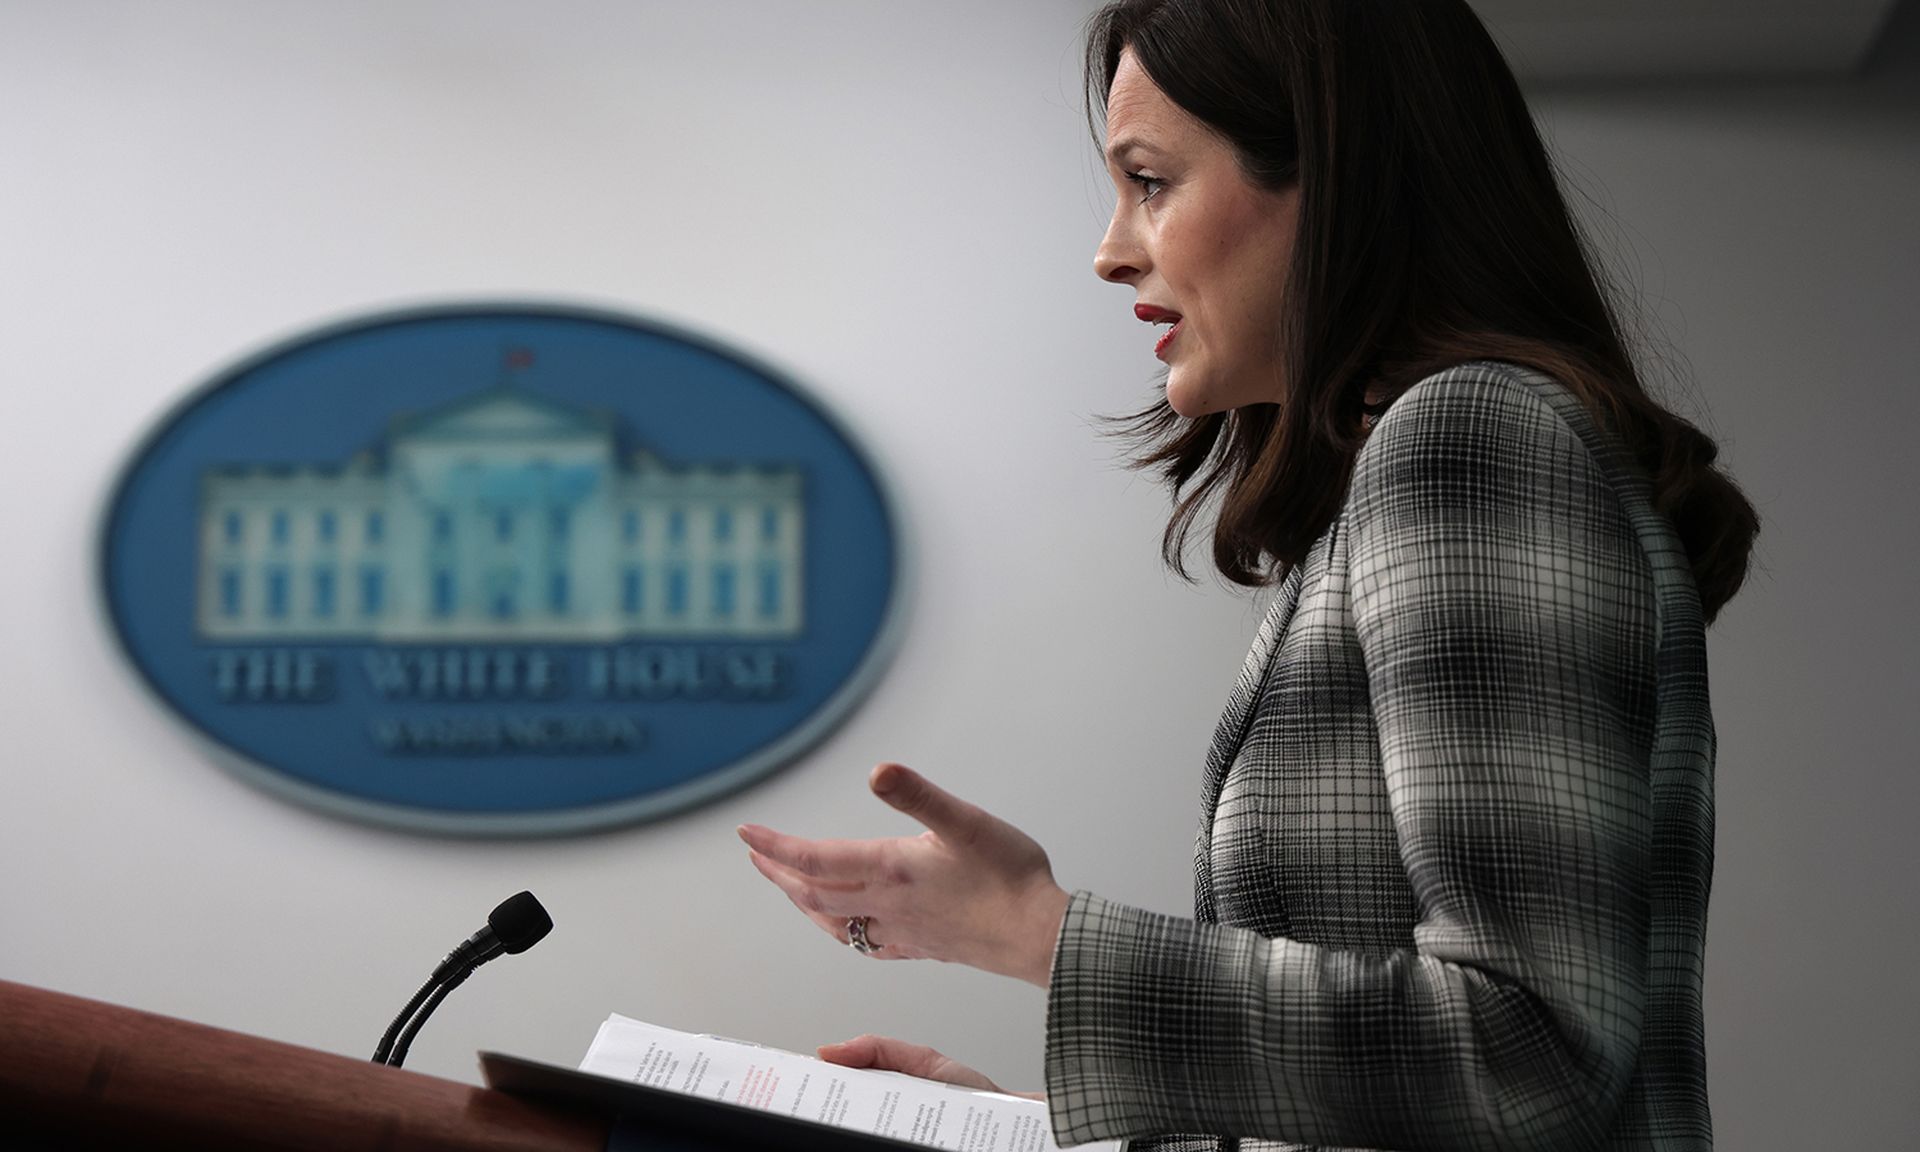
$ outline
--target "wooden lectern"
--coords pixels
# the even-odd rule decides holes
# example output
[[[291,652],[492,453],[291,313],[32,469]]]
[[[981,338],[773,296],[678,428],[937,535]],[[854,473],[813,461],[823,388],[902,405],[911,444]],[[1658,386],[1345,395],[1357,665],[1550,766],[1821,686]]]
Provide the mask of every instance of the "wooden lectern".
[[[610,1123],[603,1115],[548,1106],[492,1090],[0,980],[0,1147],[30,1149],[192,1150],[265,1149],[323,1152],[599,1152],[607,1146]]]

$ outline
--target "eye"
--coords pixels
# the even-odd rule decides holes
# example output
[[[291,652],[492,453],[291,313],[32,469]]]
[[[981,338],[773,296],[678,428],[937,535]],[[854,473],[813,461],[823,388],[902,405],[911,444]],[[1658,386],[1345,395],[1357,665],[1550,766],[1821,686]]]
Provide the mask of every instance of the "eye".
[[[1141,188],[1140,202],[1144,203],[1152,199],[1164,189],[1166,183],[1161,179],[1149,176],[1139,171],[1129,171],[1124,174],[1126,179]]]

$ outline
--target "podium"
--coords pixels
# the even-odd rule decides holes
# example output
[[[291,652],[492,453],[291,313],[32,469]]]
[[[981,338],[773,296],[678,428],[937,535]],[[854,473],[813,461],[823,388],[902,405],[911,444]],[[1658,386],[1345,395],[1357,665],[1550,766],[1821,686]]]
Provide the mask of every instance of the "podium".
[[[307,1152],[603,1152],[612,1123],[604,1113],[553,1106],[462,1083],[0,980],[0,1145],[29,1149],[299,1150]]]
[[[487,1077],[509,1091],[484,1088],[0,980],[0,1148],[29,1152],[63,1150],[369,1152],[915,1152],[915,1145],[720,1101],[702,1099],[495,1053],[480,1054]]]

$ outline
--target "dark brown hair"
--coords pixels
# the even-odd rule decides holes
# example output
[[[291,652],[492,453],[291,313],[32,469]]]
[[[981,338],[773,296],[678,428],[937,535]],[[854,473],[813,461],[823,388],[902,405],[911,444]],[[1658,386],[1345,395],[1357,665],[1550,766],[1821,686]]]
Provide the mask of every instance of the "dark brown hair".
[[[1516,79],[1466,0],[1119,0],[1092,17],[1086,43],[1087,114],[1097,130],[1122,52],[1128,48],[1167,97],[1232,143],[1250,181],[1273,190],[1300,184],[1300,220],[1285,315],[1277,317],[1290,393],[1284,403],[1254,405],[1188,420],[1162,400],[1115,423],[1137,450],[1132,463],[1165,479],[1176,503],[1162,543],[1165,560],[1185,578],[1185,544],[1201,510],[1217,500],[1212,556],[1221,575],[1242,586],[1272,582],[1300,560],[1338,514],[1365,434],[1361,404],[1370,385],[1392,399],[1430,373],[1473,359],[1495,359],[1531,367],[1559,380],[1620,436],[1651,479],[1655,507],[1674,525],[1689,558],[1708,623],[1742,586],[1759,524],[1753,505],[1714,463],[1718,448],[1699,428],[1655,403],[1642,386],[1600,263],[1571,214]]]

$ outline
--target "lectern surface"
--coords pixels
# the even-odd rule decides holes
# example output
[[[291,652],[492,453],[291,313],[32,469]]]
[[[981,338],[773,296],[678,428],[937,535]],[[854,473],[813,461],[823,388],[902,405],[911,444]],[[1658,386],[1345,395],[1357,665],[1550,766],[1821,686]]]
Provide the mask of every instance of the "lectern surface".
[[[605,1147],[609,1125],[595,1115],[343,1056],[0,980],[0,1147],[206,1152],[244,1148],[296,1152],[596,1152]]]

